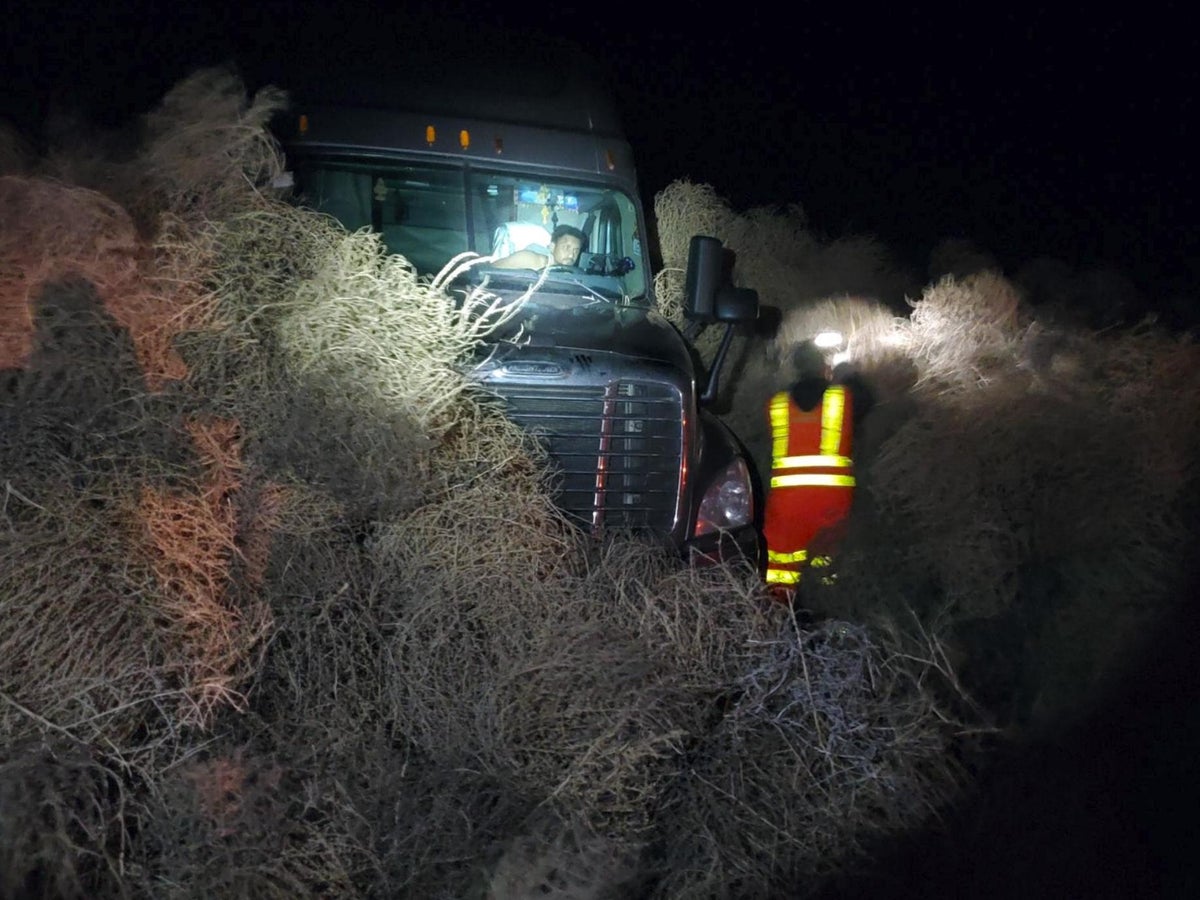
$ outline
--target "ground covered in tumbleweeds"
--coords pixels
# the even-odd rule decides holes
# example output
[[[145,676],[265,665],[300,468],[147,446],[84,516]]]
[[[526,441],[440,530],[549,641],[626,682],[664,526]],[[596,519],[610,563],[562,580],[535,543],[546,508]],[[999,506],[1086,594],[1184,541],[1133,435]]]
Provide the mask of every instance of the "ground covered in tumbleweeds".
[[[556,514],[539,454],[462,375],[463,361],[513,310],[484,293],[452,298],[444,276],[424,281],[374,240],[287,204],[270,187],[282,163],[263,126],[283,100],[269,90],[250,98],[231,74],[217,69],[189,77],[137,124],[136,155],[112,158],[97,141],[32,157],[13,139],[0,162],[0,897],[725,897],[802,895],[855,868],[880,838],[921,828],[959,793],[972,730],[1052,722],[1125,658],[1172,595],[1168,558],[1187,534],[1180,510],[1194,488],[1197,410],[1166,407],[1162,389],[1197,397],[1194,345],[1147,328],[1103,336],[1040,324],[1014,287],[994,272],[932,284],[903,316],[887,301],[901,278],[871,241],[818,242],[795,212],[736,215],[706,188],[680,183],[658,199],[664,311],[677,315],[679,250],[692,232],[714,233],[739,253],[739,276],[785,312],[776,338],[744,337],[727,416],[761,457],[765,398],[787,380],[787,349],[831,322],[845,330],[878,403],[863,428],[861,508],[834,587],[809,600],[817,615],[799,620],[766,598],[755,574],[730,567],[688,568],[658,548],[626,538],[585,539]],[[978,634],[1033,622],[1011,672],[980,659]],[[1100,635],[1082,626],[1095,614],[1121,624]],[[1100,475],[1120,484],[1111,494],[1090,489]]]

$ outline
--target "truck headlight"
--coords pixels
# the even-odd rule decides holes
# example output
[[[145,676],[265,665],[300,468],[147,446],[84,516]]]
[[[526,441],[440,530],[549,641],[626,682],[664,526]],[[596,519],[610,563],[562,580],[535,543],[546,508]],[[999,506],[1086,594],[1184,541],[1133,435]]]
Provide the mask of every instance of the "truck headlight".
[[[700,504],[693,538],[719,530],[735,529],[751,523],[754,517],[754,505],[752,485],[748,467],[743,459],[739,458],[732,461],[711,483],[705,492]]]

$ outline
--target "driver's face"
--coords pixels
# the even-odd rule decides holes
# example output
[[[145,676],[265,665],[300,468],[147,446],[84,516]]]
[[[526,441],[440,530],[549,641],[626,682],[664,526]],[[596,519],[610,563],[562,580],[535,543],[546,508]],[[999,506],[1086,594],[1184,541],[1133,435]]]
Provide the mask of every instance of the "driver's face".
[[[551,245],[552,265],[573,266],[578,262],[582,247],[582,242],[577,238],[571,235],[563,235]]]

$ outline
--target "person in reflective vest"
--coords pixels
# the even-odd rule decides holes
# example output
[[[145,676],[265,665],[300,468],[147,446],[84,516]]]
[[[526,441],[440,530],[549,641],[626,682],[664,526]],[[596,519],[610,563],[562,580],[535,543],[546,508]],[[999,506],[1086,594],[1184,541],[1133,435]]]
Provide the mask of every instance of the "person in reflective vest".
[[[768,413],[772,437],[772,469],[765,510],[764,535],[767,546],[766,582],[778,593],[791,598],[805,571],[827,567],[842,538],[856,482],[851,453],[855,418],[853,391],[847,386],[812,375],[800,379],[790,390],[777,393],[769,400]]]

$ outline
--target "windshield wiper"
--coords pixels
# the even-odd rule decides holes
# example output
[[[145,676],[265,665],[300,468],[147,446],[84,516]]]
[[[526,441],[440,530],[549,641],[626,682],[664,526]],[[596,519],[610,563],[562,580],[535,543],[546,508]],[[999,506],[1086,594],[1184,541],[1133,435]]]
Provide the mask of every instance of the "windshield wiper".
[[[580,288],[592,297],[593,302],[599,302],[610,303],[622,300],[622,295],[611,292],[605,293],[586,284],[577,277],[570,276],[566,273],[553,273],[544,280],[556,285],[567,284]]]

